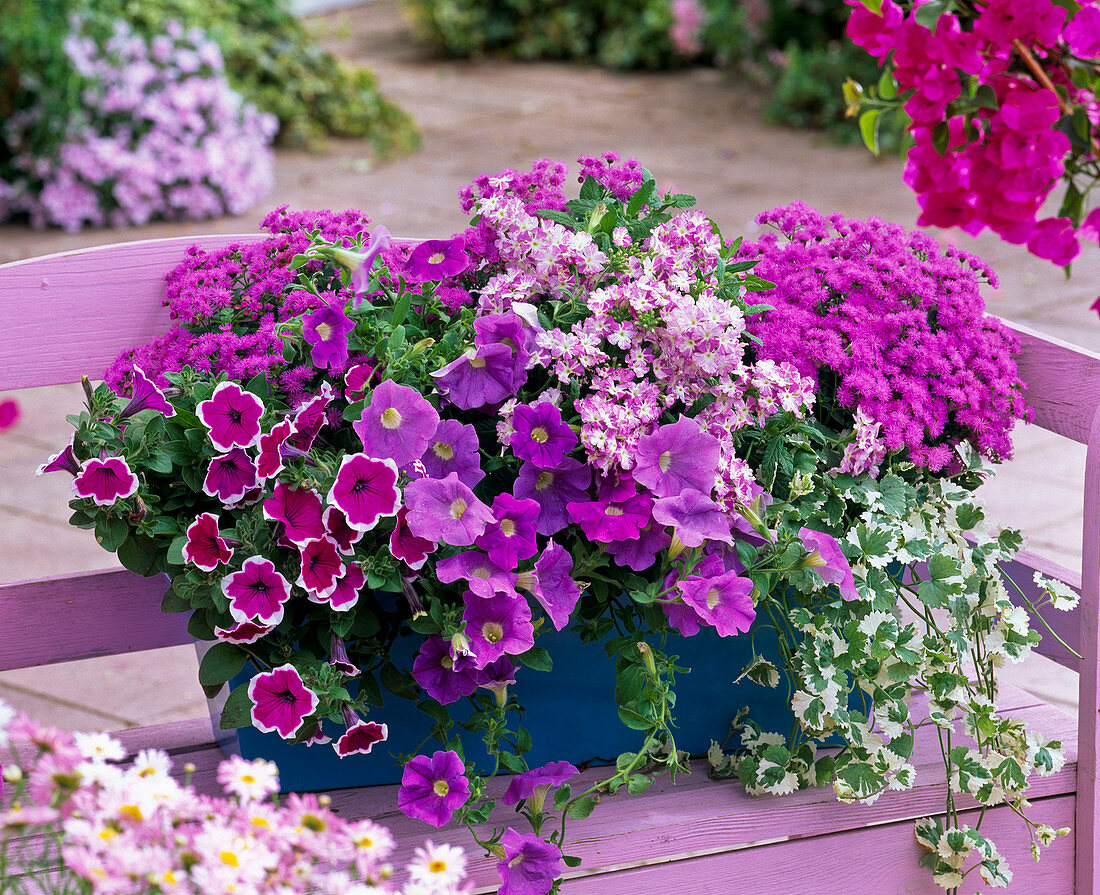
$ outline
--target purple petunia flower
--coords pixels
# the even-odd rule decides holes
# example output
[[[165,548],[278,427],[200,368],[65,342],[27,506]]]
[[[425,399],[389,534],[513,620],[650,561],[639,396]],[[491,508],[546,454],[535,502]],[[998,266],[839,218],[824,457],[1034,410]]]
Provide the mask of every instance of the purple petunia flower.
[[[467,599],[463,616],[466,634],[473,652],[475,665],[480,669],[505,654],[516,655],[524,653],[534,645],[534,635],[530,607],[522,596],[497,593],[491,597]]]
[[[344,612],[354,607],[357,603],[362,589],[366,583],[366,575],[359,563],[355,562],[347,562],[343,575],[336,579],[335,586],[331,592],[324,598],[315,598],[312,594],[307,598],[314,602],[327,604],[333,611]]]
[[[706,494],[691,488],[686,488],[675,496],[659,498],[652,507],[652,514],[655,521],[663,525],[673,527],[675,535],[685,547],[698,547],[708,540],[732,543],[728,518]]]
[[[492,691],[497,698],[499,705],[504,703],[508,686],[515,684],[516,665],[510,658],[504,656],[497,659],[475,672],[477,686]]]
[[[395,525],[389,539],[389,546],[391,554],[396,558],[401,560],[412,570],[419,570],[437,547],[437,543],[415,536],[408,527],[407,520],[408,508],[403,506],[397,513]]]
[[[518,367],[525,368],[535,341],[534,329],[527,321],[513,310],[499,314],[487,314],[479,316],[473,322],[475,333],[474,346],[479,348],[494,344],[504,344],[513,352],[513,356]],[[537,323],[537,310],[535,319]]]
[[[196,414],[209,431],[210,442],[220,451],[229,451],[234,447],[247,448],[257,444],[262,432],[259,421],[264,412],[264,405],[259,397],[242,389],[237,383],[227,381],[219,384],[210,399],[199,403],[196,409]]]
[[[605,495],[594,501],[568,503],[566,508],[571,520],[579,524],[586,537],[592,541],[606,543],[614,541],[633,540],[639,538],[641,531],[651,520],[652,497],[645,493],[637,493],[627,497],[634,489],[634,482],[627,482],[629,489],[625,485],[613,490],[614,496],[623,498],[617,500]]]
[[[421,458],[427,448],[439,424],[439,413],[420,393],[411,387],[400,385],[391,380],[385,380],[374,389],[369,403],[363,410],[361,418],[353,424],[353,428],[362,441],[365,453],[371,457],[391,459],[398,468]]]
[[[860,595],[855,585],[854,576],[849,563],[836,539],[825,533],[805,528],[800,528],[799,535],[809,555],[802,564],[818,574],[826,584],[836,584],[844,600],[860,599]]]
[[[573,577],[573,560],[568,550],[551,540],[536,562],[534,572],[521,575],[519,584],[528,589],[547,613],[556,630],[560,630],[566,625],[581,595],[581,588]]]
[[[317,694],[305,686],[298,671],[290,664],[284,664],[269,672],[256,674],[248,684],[248,695],[253,704],[251,714],[253,725],[262,732],[276,732],[285,740],[295,735],[301,727],[306,717],[316,710],[319,701]]]
[[[398,473],[395,463],[388,459],[376,459],[360,453],[344,456],[328,496],[328,501],[343,512],[349,526],[361,531],[370,531],[381,517],[395,515],[401,502],[401,494],[396,485]]]
[[[718,467],[720,445],[717,438],[701,430],[697,422],[682,415],[676,423],[661,426],[652,433],[639,439],[635,453],[636,463],[633,473],[635,480],[650,489],[658,498],[674,496],[688,487],[709,495],[715,485],[715,472]]]
[[[73,493],[81,498],[92,499],[97,506],[112,506],[117,500],[127,498],[135,494],[139,486],[138,477],[131,471],[124,457],[113,457],[96,458],[85,460],[72,484]]]
[[[450,648],[450,642],[436,635],[431,635],[426,638],[413,662],[412,675],[420,687],[433,699],[443,705],[449,704],[473,693],[478,685],[476,669],[471,658],[461,655],[453,657]]]
[[[541,767],[528,770],[513,777],[502,799],[503,805],[514,806],[520,801],[535,796],[545,796],[546,791],[552,786],[558,786],[566,782],[580,772],[578,768],[566,761],[553,761]]]
[[[237,623],[229,628],[223,628],[215,625],[214,632],[218,640],[239,644],[250,644],[254,643],[274,630],[275,625],[266,625],[255,622],[246,621]]]
[[[131,399],[115,419],[116,423],[127,419],[146,409],[152,409],[166,417],[174,417],[177,411],[169,402],[164,394],[144,373],[139,367],[135,366],[132,371],[130,379],[131,385]]]
[[[278,482],[273,489],[272,496],[265,500],[263,506],[263,517],[268,520],[283,523],[285,537],[299,547],[310,540],[323,537],[325,532],[322,516],[322,503],[320,495],[311,488],[294,488],[284,482]]]
[[[429,478],[442,479],[452,472],[456,472],[460,480],[472,489],[483,479],[485,474],[480,465],[479,443],[474,426],[454,420],[443,420],[439,424],[426,451],[422,455],[421,460]]]
[[[671,545],[671,536],[665,527],[652,520],[641,529],[637,538],[623,541],[613,541],[607,544],[605,549],[613,558],[616,565],[629,567],[635,571],[644,571],[652,566],[658,553]]]
[[[448,240],[428,240],[417,245],[410,254],[405,264],[405,274],[411,282],[423,282],[429,280],[440,280],[459,275],[469,267],[470,262],[465,250],[465,241],[462,235]]]
[[[199,515],[186,531],[187,540],[182,549],[183,560],[193,564],[203,571],[213,571],[219,563],[228,563],[234,553],[234,549],[228,546],[219,531],[219,516],[205,512]]]
[[[305,341],[311,345],[311,361],[316,369],[339,369],[348,362],[348,335],[354,328],[354,322],[347,317],[340,302],[334,301],[302,318],[302,334]]]
[[[548,401],[543,401],[533,405],[516,405],[512,417],[513,432],[510,437],[510,443],[514,455],[519,459],[530,462],[540,469],[552,469],[560,466],[568,454],[578,444],[578,437],[570,427],[563,422],[560,409]]]
[[[325,411],[334,397],[330,383],[326,381],[321,384],[317,394],[308,401],[297,408],[292,418],[294,433],[287,439],[290,445],[304,452],[309,450],[326,421]]]
[[[342,711],[346,732],[333,743],[333,748],[340,757],[345,757],[356,754],[369,754],[375,744],[388,740],[388,725],[361,719],[350,707],[344,706]]]
[[[392,243],[391,234],[385,226],[376,224],[371,233],[369,241],[365,251],[362,255],[355,253],[348,253],[349,257],[354,259],[349,266],[350,274],[349,287],[354,294],[354,308],[358,308],[368,288],[370,280],[370,273],[374,262],[381,252],[389,249]]]
[[[259,453],[256,463],[258,476],[264,479],[271,478],[278,474],[284,467],[284,445],[295,432],[294,426],[291,420],[287,418],[274,425],[269,433],[262,434],[258,441]]]
[[[346,514],[339,507],[329,506],[323,511],[322,518],[325,535],[334,541],[340,553],[346,555],[354,554],[354,545],[360,541],[365,532],[349,526]]]
[[[364,398],[375,371],[374,366],[368,363],[358,363],[346,370],[344,374],[345,389],[344,394],[346,400],[350,403]]]
[[[398,794],[398,808],[407,816],[424,821],[438,828],[446,824],[457,810],[465,804],[470,794],[469,780],[464,776],[465,766],[458,754],[452,751],[436,751],[430,758],[425,755],[416,755],[405,765]]]
[[[521,834],[509,827],[503,834],[501,841],[506,857],[496,865],[502,884],[496,895],[547,895],[561,872],[561,852],[557,846],[533,834]]]
[[[477,546],[486,551],[491,559],[503,569],[514,570],[519,560],[528,558],[536,553],[536,523],[540,505],[536,501],[528,499],[520,500],[505,492],[495,497],[492,508],[495,520],[475,542]]]
[[[454,556],[439,560],[436,564],[436,578],[442,583],[451,583],[461,578],[467,580],[471,592],[482,598],[488,598],[499,592],[503,593],[514,594],[517,578],[515,573],[501,568],[491,557],[478,551],[466,551]]]
[[[510,348],[503,344],[493,344],[478,348],[471,348],[455,360],[430,374],[449,402],[461,409],[470,410],[498,403],[514,395],[526,378],[525,370],[520,369]]]
[[[322,602],[336,589],[338,579],[345,574],[345,567],[333,541],[324,536],[307,540],[300,546],[300,575],[296,584],[306,590],[312,602]]]
[[[74,477],[80,473],[81,465],[75,456],[73,448],[73,439],[71,438],[69,444],[59,452],[48,457],[45,463],[39,466],[34,475],[39,476],[51,471],[66,471],[71,473]]]
[[[590,466],[567,456],[557,467],[541,470],[531,462],[525,462],[518,473],[513,492],[518,499],[534,499],[541,507],[535,530],[540,534],[553,535],[570,524],[566,504],[573,502],[583,503],[589,499],[588,489],[592,480],[592,472]]]
[[[250,456],[241,448],[235,448],[225,454],[219,455],[211,459],[203,485],[203,490],[207,495],[218,498],[223,504],[228,505],[241,501],[250,490],[256,487],[258,482],[255,464]]]
[[[721,637],[747,631],[755,617],[755,610],[751,601],[752,581],[733,572],[727,572],[717,577],[701,577],[693,574],[676,584],[685,603],[695,611],[701,620],[713,626]]]
[[[334,632],[330,640],[330,646],[328,664],[341,674],[350,677],[355,677],[360,673],[360,669],[351,662],[348,656],[345,641]]]
[[[241,569],[224,577],[221,582],[222,592],[229,601],[229,613],[238,622],[254,621],[267,625],[277,625],[282,621],[285,604],[290,597],[290,584],[275,568],[274,563],[257,554],[245,560]]]
[[[443,542],[453,546],[470,546],[495,520],[491,509],[478,499],[469,488],[459,480],[457,474],[452,472],[443,480],[422,478],[409,483],[405,489],[405,501],[409,509],[407,524],[414,535],[436,543]]]

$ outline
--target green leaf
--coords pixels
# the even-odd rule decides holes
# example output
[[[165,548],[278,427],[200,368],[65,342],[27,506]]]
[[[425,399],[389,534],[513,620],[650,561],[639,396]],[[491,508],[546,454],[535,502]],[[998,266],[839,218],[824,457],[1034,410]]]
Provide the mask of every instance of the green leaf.
[[[533,647],[518,657],[520,662],[524,665],[534,670],[548,672],[552,670],[552,659],[550,654],[545,648],[539,647]]]
[[[588,796],[575,800],[567,809],[567,814],[570,818],[577,819],[581,819],[590,815],[596,806],[598,799],[594,796]]]
[[[400,295],[393,309],[391,324],[396,327],[403,323],[410,309],[413,296],[411,292],[406,291]]]
[[[125,568],[142,576],[149,577],[157,572],[157,561],[158,549],[155,541],[143,534],[134,533],[124,541],[117,551],[117,555],[120,562]]]
[[[635,217],[641,210],[644,205],[651,203],[657,191],[657,186],[654,180],[648,179],[642,183],[642,184],[630,199],[626,208],[626,215],[629,217]]]
[[[521,755],[531,751],[533,745],[530,732],[525,727],[519,727],[517,731],[516,747],[515,748],[516,752]]]
[[[881,15],[881,9],[883,0],[861,0],[862,4],[871,12],[877,15]]]
[[[999,106],[994,89],[990,85],[982,83],[976,91],[973,98],[976,105],[980,108],[997,109]]]
[[[109,552],[115,553],[129,535],[130,531],[128,524],[124,519],[117,517],[102,517],[95,526],[95,537],[100,546]]]
[[[252,702],[248,694],[249,682],[245,681],[232,690],[227,699],[222,711],[219,723],[220,728],[224,730],[237,729],[250,726],[252,722],[251,718]]]
[[[876,156],[880,154],[879,139],[879,120],[882,109],[871,109],[862,113],[859,118],[859,128],[862,140],[867,148]]]
[[[225,642],[218,642],[208,649],[200,662],[198,675],[200,684],[204,686],[220,685],[228,681],[240,672],[244,668],[249,656],[239,647],[233,644]]]
[[[580,200],[597,201],[603,197],[603,188],[593,176],[587,175],[579,191]]]
[[[170,586],[162,599],[161,607],[161,611],[167,614],[185,612],[190,611],[192,607],[189,602],[177,593],[174,586]]]
[[[881,98],[887,100],[894,99],[897,95],[897,86],[892,73],[888,69],[884,71],[878,82],[878,91]]]
[[[953,0],[931,0],[915,9],[913,16],[916,22],[931,31],[935,31],[937,22],[942,15],[952,9],[954,5]]]
[[[627,788],[629,793],[633,795],[639,794],[649,787],[653,783],[653,779],[641,774],[631,774],[627,780]]]
[[[642,715],[633,709],[624,707],[619,707],[618,712],[620,720],[628,727],[635,730],[650,730],[654,725],[653,720]]]
[[[933,146],[939,155],[944,156],[948,150],[950,139],[950,132],[948,126],[945,122],[940,122],[933,128],[932,137]]]
[[[563,855],[561,859],[568,867],[578,867],[582,862],[582,858],[578,856]]]
[[[569,213],[557,210],[547,209],[541,209],[536,212],[537,216],[560,224],[571,230],[575,230],[578,224],[577,220]]]
[[[901,478],[892,473],[888,473],[879,483],[881,493],[878,501],[890,516],[898,518],[905,516],[908,503],[909,488]]]

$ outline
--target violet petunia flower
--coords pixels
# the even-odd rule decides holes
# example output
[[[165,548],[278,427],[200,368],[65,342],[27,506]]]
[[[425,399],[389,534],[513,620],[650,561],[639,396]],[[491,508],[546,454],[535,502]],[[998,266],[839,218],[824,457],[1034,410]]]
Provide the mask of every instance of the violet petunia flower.
[[[715,472],[718,467],[720,444],[717,438],[701,430],[697,422],[682,415],[676,423],[661,426],[652,433],[641,437],[636,447],[633,474],[636,481],[648,488],[658,497],[674,496],[686,488],[692,488],[709,495],[715,485]]]
[[[277,625],[282,621],[285,603],[290,599],[290,584],[275,568],[274,563],[257,554],[245,560],[241,569],[224,577],[221,582],[221,590],[229,602],[229,614],[238,622],[254,621],[267,625]]]
[[[430,374],[449,402],[464,410],[476,409],[501,402],[515,394],[526,379],[526,371],[518,367],[510,347],[503,344],[493,344],[478,348],[471,348],[450,363]]]
[[[338,581],[345,573],[345,567],[333,541],[324,536],[307,540],[300,546],[300,575],[295,584],[305,589],[312,602],[323,602],[335,589]]]
[[[236,447],[245,448],[255,446],[262,433],[259,421],[265,410],[263,402],[258,396],[242,389],[238,383],[226,381],[219,384],[210,399],[199,403],[196,409],[196,414],[208,430],[211,443],[220,451],[226,452]]]
[[[412,570],[419,570],[437,547],[437,543],[416,536],[409,530],[407,522],[408,508],[403,506],[397,513],[394,530],[390,533],[389,546],[391,554],[396,558],[402,561]]]
[[[274,630],[275,625],[266,625],[255,622],[247,621],[237,623],[229,628],[215,626],[214,633],[218,640],[238,644],[253,644]]]
[[[39,476],[51,471],[66,471],[71,473],[74,477],[80,473],[82,464],[75,458],[73,439],[71,438],[69,444],[59,452],[52,455],[41,465],[35,470],[35,475]]]
[[[302,337],[311,347],[311,361],[316,369],[339,369],[348,362],[348,334],[354,329],[355,323],[347,317],[340,302],[334,301],[315,311],[302,317]]]
[[[614,490],[615,496],[624,498],[616,501],[608,497],[602,497],[596,501],[570,502],[566,507],[571,520],[579,524],[586,537],[591,541],[604,543],[638,539],[642,530],[651,520],[652,497],[645,493],[624,496],[634,489],[633,482],[629,482],[629,492],[625,486]]]
[[[333,399],[332,387],[328,381],[324,381],[315,395],[296,409],[292,417],[295,432],[287,439],[290,445],[304,452],[309,450],[326,421],[326,409]]]
[[[803,562],[804,567],[809,568],[818,574],[826,584],[836,584],[844,600],[854,600],[860,598],[849,562],[845,556],[837,540],[830,535],[803,527],[799,532],[799,536],[810,555]]]
[[[568,550],[551,540],[536,562],[533,572],[519,575],[519,586],[529,590],[546,612],[556,630],[560,630],[566,625],[581,595],[582,588],[573,578],[573,560]]]
[[[508,656],[502,656],[475,672],[477,686],[488,690],[496,696],[499,704],[503,704],[508,687],[516,683],[516,665]]]
[[[583,503],[589,499],[588,489],[592,480],[592,472],[589,466],[571,457],[567,457],[555,468],[540,469],[533,463],[525,462],[517,475],[513,493],[517,498],[534,500],[541,506],[535,529],[539,534],[552,535],[566,527],[570,522],[566,507],[571,502]]]
[[[641,529],[637,538],[623,541],[613,541],[607,544],[605,549],[613,558],[616,565],[629,567],[635,571],[643,571],[651,567],[659,553],[670,546],[672,537],[664,526],[652,520]]]
[[[656,522],[673,528],[675,537],[686,547],[698,547],[708,541],[732,543],[729,519],[708,495],[691,488],[686,488],[675,496],[659,498],[652,507],[653,518]]]
[[[341,674],[348,677],[355,677],[360,673],[360,669],[351,662],[348,656],[345,641],[334,632],[331,636],[328,664]]]
[[[502,799],[503,805],[514,806],[520,801],[535,796],[539,799],[539,808],[546,792],[550,787],[564,784],[579,772],[578,768],[566,761],[554,761],[540,767],[531,769],[512,777]]]
[[[186,529],[186,542],[182,549],[183,559],[204,571],[212,571],[221,563],[228,563],[235,552],[220,535],[219,526],[219,516],[204,511]]]
[[[352,425],[361,440],[366,454],[371,457],[391,459],[398,468],[421,458],[427,448],[439,424],[439,415],[435,408],[416,390],[387,379],[375,387],[368,404],[363,410],[361,418]]]
[[[469,487],[461,482],[456,473],[452,472],[442,480],[423,478],[409,483],[405,489],[405,500],[409,510],[407,522],[410,531],[417,536],[433,542],[444,542],[453,546],[470,546],[495,520],[492,510],[477,498]]]
[[[476,431],[472,425],[449,419],[440,422],[426,450],[420,458],[429,477],[435,479],[442,479],[454,471],[463,483],[473,489],[486,475],[480,465],[479,443]]]
[[[324,598],[314,598],[313,594],[308,597],[309,601],[327,604],[333,611],[344,612],[354,607],[357,603],[362,589],[366,583],[366,575],[359,563],[355,562],[347,562],[343,575],[336,579],[335,586],[331,592]]]
[[[733,572],[728,572],[716,577],[703,577],[693,574],[676,584],[684,602],[696,612],[702,621],[714,627],[720,636],[731,636],[748,630],[756,616],[751,597],[753,586],[752,581]]]
[[[371,270],[377,257],[384,251],[389,249],[392,243],[391,234],[384,225],[376,225],[370,234],[370,238],[364,253],[348,253],[347,258],[352,262],[347,265],[350,271],[349,287],[354,293],[353,305],[357,310],[369,286]]]
[[[492,508],[495,520],[475,542],[478,547],[487,552],[491,560],[505,570],[515,570],[519,560],[533,556],[537,550],[536,535],[536,524],[540,508],[536,501],[530,499],[518,500],[506,492],[495,497]]]
[[[364,398],[375,371],[374,366],[369,363],[358,363],[346,370],[344,374],[345,389],[344,394],[346,400],[351,403]]]
[[[138,492],[139,480],[131,470],[123,457],[111,456],[110,457],[90,459],[81,464],[79,472],[72,484],[73,493],[79,498],[92,499],[97,506],[111,506],[118,500],[128,498]]]
[[[561,853],[559,847],[534,834],[521,834],[509,827],[500,840],[506,857],[496,865],[502,884],[496,895],[547,895],[551,890],[555,880],[561,875]]]
[[[383,742],[388,739],[388,725],[361,719],[349,706],[344,706],[342,711],[346,732],[333,743],[333,748],[341,758],[356,754],[369,754],[376,743]]]
[[[466,607],[463,614],[465,629],[474,657],[474,663],[479,669],[506,654],[517,655],[524,653],[534,645],[534,633],[531,621],[531,610],[526,600],[522,596],[497,593],[491,597],[466,599]]]
[[[437,580],[443,583],[451,583],[462,578],[468,582],[469,590],[477,596],[490,599],[495,593],[515,594],[517,577],[515,573],[502,568],[489,556],[478,551],[466,551],[454,556],[439,560],[436,564],[435,572]]]
[[[257,486],[258,482],[256,467],[251,457],[241,448],[235,448],[224,454],[211,458],[203,485],[203,492],[212,497],[216,497],[226,506],[242,500],[248,492]]]
[[[513,454],[519,459],[530,462],[540,469],[552,469],[560,466],[568,454],[578,444],[578,437],[571,427],[563,422],[560,409],[548,401],[543,401],[533,405],[516,405],[512,417],[512,431],[510,442]]]
[[[326,534],[322,518],[322,503],[321,496],[311,488],[295,488],[280,480],[274,487],[271,496],[263,502],[263,515],[266,520],[283,523],[285,537],[294,544],[300,547],[310,540],[321,538]]]
[[[166,417],[175,417],[176,411],[160,388],[147,377],[141,369],[135,366],[132,371],[130,380],[131,386],[131,397],[127,404],[115,419],[116,423],[127,419],[146,409],[152,409]]]
[[[461,235],[448,240],[427,240],[414,247],[405,264],[405,274],[410,281],[420,283],[429,280],[440,280],[459,275],[469,267],[470,262],[465,250],[465,240]]]
[[[258,441],[259,452],[256,463],[258,477],[265,479],[273,477],[284,468],[284,445],[295,432],[293,423],[288,417],[278,423],[267,433],[262,434]]]
[[[361,531],[371,531],[382,517],[395,515],[401,502],[401,493],[396,485],[398,473],[395,463],[388,459],[378,459],[359,453],[344,456],[328,496],[328,502],[343,511],[349,526]]]
[[[535,344],[534,330],[527,321],[512,309],[504,313],[479,315],[473,322],[475,333],[474,344],[477,349],[492,344],[504,344],[512,351],[516,364],[525,369],[531,351]]]
[[[398,794],[398,808],[407,816],[424,821],[438,828],[446,824],[457,810],[465,804],[470,794],[469,782],[465,776],[465,766],[456,752],[449,751],[435,751],[432,756],[416,755],[405,765]]]
[[[317,694],[306,686],[297,670],[290,664],[284,664],[269,672],[256,674],[248,684],[248,695],[252,703],[251,716],[254,727],[264,732],[276,732],[284,739],[290,739],[300,730],[305,719],[316,710],[319,701]]]
[[[478,687],[477,671],[471,658],[462,655],[452,656],[450,642],[436,635],[430,635],[423,642],[413,662],[411,672],[418,685],[433,699],[442,705],[450,704],[473,693]]]

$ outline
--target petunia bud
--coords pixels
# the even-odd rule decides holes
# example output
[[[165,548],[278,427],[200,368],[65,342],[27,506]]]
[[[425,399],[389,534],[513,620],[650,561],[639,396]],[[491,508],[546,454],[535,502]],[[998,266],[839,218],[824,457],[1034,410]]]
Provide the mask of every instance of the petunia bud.
[[[649,645],[643,641],[637,642],[637,647],[647,671],[651,677],[656,678],[656,672],[655,663],[652,651]]]

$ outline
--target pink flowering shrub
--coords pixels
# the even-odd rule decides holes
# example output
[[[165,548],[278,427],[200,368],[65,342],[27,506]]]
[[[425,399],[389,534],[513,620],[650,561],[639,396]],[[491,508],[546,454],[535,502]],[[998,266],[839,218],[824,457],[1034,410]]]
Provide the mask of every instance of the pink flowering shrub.
[[[14,148],[9,180],[0,182],[0,220],[26,215],[35,227],[58,226],[73,232],[83,227],[140,225],[154,219],[187,220],[242,213],[261,199],[272,186],[273,155],[269,147],[277,127],[274,117],[258,111],[227,86],[221,54],[216,44],[199,31],[184,32],[176,23],[152,39],[141,38],[120,20],[106,42],[99,43],[76,25],[65,42],[65,53],[84,83],[79,112],[63,125],[64,133],[50,156],[36,157],[28,139],[44,111],[34,107],[12,114],[3,123],[5,144]]]

